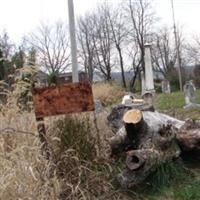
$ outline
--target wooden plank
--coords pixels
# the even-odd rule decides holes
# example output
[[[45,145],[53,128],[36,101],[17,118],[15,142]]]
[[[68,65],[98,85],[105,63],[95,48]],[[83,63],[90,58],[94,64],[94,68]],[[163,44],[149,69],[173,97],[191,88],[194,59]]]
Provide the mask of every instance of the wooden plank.
[[[57,115],[61,114],[76,113],[88,111],[93,111],[94,109],[94,103],[93,98],[92,89],[90,84],[86,82],[81,82],[79,83],[71,83],[55,86],[43,88],[33,88],[32,91],[33,97],[33,101],[36,117],[37,118],[42,118],[44,117]]]

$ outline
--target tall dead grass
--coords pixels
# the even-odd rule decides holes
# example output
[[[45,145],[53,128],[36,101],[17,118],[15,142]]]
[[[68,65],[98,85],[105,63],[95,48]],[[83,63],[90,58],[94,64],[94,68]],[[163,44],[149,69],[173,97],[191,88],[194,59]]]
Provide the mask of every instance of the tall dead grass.
[[[93,85],[93,94],[95,98],[100,100],[104,106],[108,106],[113,104],[119,102],[126,93],[121,87],[116,85],[117,84],[111,83],[97,83]]]
[[[135,193],[127,194],[127,191],[120,191],[115,182],[115,175],[121,169],[112,164],[109,158],[109,146],[106,140],[113,134],[106,123],[106,113],[102,112],[96,116],[98,124],[94,124],[94,113],[69,116],[52,117],[45,120],[47,131],[47,136],[48,144],[53,153],[51,157],[48,161],[41,155],[41,144],[37,134],[35,118],[33,111],[30,112],[22,111],[17,104],[17,99],[16,90],[8,92],[9,97],[6,104],[2,105],[0,116],[0,199],[4,200],[23,199],[33,199],[44,200],[48,199],[91,200],[102,200],[107,199],[116,200],[140,199]],[[1,131],[8,127],[13,128],[9,131]],[[99,134],[95,126],[97,125],[100,132]],[[88,145],[86,149],[85,145]]]
[[[94,134],[89,140],[92,144],[91,149],[83,148],[78,150],[72,146],[63,147],[63,142],[57,131],[56,133],[56,126],[48,127],[48,143],[53,151],[53,156],[50,160],[46,160],[41,154],[40,147],[41,145],[36,132],[36,126],[33,114],[25,113],[21,114],[13,113],[12,117],[6,115],[0,117],[1,123],[1,128],[7,127],[8,125],[13,128],[31,132],[35,132],[35,136],[28,134],[21,134],[20,132],[12,133],[5,133],[0,135],[0,199],[64,199],[76,200],[83,199],[91,200],[108,199],[127,199],[131,198],[113,186],[113,182],[116,174],[119,169],[110,162],[108,156],[109,149],[108,144],[104,141],[108,137],[105,135],[101,135],[101,142],[102,148],[98,153],[98,150],[95,135],[95,130],[91,130],[91,134]],[[76,144],[78,146],[81,142],[86,146],[84,139],[71,136]],[[86,159],[83,155],[83,153],[87,153],[88,150],[91,156]],[[54,119],[48,119],[45,124],[53,123]],[[66,121],[62,116],[60,119],[62,123]],[[74,121],[76,125],[78,120],[84,120],[75,118]],[[106,125],[103,130],[108,133]]]

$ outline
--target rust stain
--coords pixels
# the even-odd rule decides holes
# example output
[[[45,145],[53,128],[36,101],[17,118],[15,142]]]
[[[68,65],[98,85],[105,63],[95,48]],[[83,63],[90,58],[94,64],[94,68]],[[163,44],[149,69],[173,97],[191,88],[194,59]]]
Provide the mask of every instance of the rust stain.
[[[91,85],[87,82],[81,82],[79,83],[71,83],[55,86],[43,88],[33,88],[32,91],[33,97],[33,101],[36,117],[36,118],[40,118],[62,114],[75,113],[90,111],[94,111],[94,104],[92,90]]]

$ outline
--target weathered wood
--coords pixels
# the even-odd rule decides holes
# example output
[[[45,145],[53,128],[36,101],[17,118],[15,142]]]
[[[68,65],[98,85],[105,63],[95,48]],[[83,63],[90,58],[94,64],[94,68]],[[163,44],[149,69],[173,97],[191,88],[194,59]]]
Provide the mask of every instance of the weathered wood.
[[[44,118],[36,118],[37,124],[37,128],[39,136],[39,137],[41,144],[41,152],[44,157],[48,160],[49,160],[50,156],[50,149],[49,149],[47,140],[46,135],[46,130],[44,120]]]
[[[144,103],[140,104],[136,104],[124,105],[122,104],[113,106],[111,112],[108,116],[107,119],[109,124],[111,128],[114,133],[118,133],[116,132],[124,125],[123,120],[122,121],[124,115],[126,111],[133,109],[137,109],[143,111],[154,111],[154,107],[151,105]]]
[[[179,156],[181,152],[177,142],[176,141],[176,134],[177,129],[170,125],[164,125],[159,128],[158,133],[153,131],[157,129],[154,129],[148,126],[148,128],[146,132],[146,136],[142,136],[142,138],[140,141],[140,146],[135,150],[128,151],[126,157],[126,169],[122,171],[123,172],[118,175],[118,179],[122,187],[128,188],[135,185],[140,183],[146,179],[150,174],[156,170],[158,166],[167,161],[173,160]]]
[[[130,155],[127,156],[126,160],[126,164],[127,168],[122,171],[118,176],[118,180],[123,188],[129,188],[133,186],[141,183],[152,173],[156,170],[158,166],[167,161],[173,160],[179,156],[180,152],[180,151],[177,145],[174,146],[175,142],[170,148],[168,148],[169,152],[164,152],[160,151],[157,149],[145,149],[135,150],[129,153]],[[172,152],[171,149],[175,149]]]
[[[143,116],[141,111],[137,109],[131,109],[133,110],[129,110],[124,114],[123,119],[124,124],[126,131],[126,132],[129,142],[130,140],[134,149],[138,148],[138,147],[140,143],[141,138],[142,140],[142,135],[147,131],[143,128],[148,127],[145,124],[144,119],[143,121]]]
[[[184,124],[179,130],[177,135],[177,139],[180,146],[183,152],[184,151],[199,151],[200,149],[200,125],[199,121],[189,120],[187,120]]]
[[[111,119],[112,118],[115,120],[110,120],[109,122],[112,128],[114,122],[114,126],[117,122],[121,123],[121,128],[119,129],[113,129],[116,130],[115,134],[110,140],[111,151],[112,151],[111,155],[117,154],[129,149],[146,148],[151,148],[153,141],[151,140],[156,140],[156,138],[158,138],[159,134],[157,133],[172,124],[174,128],[178,129],[182,126],[184,125],[184,121],[178,120],[167,115],[160,113],[157,112],[143,111],[142,114],[143,119],[140,127],[140,131],[135,131],[131,132],[131,130],[127,132],[125,128],[126,125],[124,123],[122,114],[115,114],[115,112],[111,111],[110,118]],[[158,143],[161,143],[161,137],[160,140]],[[163,137],[162,140],[164,140]],[[115,119],[113,118],[116,117]]]
[[[124,123],[119,130],[115,133],[110,142],[112,151],[112,156],[122,155],[118,153],[126,152],[126,162],[125,160],[126,168],[118,176],[118,180],[122,186],[127,188],[140,183],[146,179],[152,172],[156,170],[158,166],[167,161],[173,160],[181,155],[181,151],[187,151],[200,150],[200,122],[190,120],[184,121],[179,120],[164,114],[156,112],[129,110],[123,117],[120,115],[114,115],[120,117],[114,120],[121,122],[122,120]],[[130,126],[127,129],[127,123]]]
[[[137,170],[144,165],[147,158],[147,156],[148,155],[144,154],[144,151],[140,151],[132,150],[127,152],[126,163],[127,168],[131,170]]]
[[[32,91],[33,97],[33,101],[35,112],[37,118],[41,118],[49,116],[57,115],[61,114],[76,113],[86,111],[93,111],[94,109],[94,104],[91,85],[89,83],[85,82],[80,82],[82,83],[72,83],[54,86],[49,87],[45,88],[33,88]]]

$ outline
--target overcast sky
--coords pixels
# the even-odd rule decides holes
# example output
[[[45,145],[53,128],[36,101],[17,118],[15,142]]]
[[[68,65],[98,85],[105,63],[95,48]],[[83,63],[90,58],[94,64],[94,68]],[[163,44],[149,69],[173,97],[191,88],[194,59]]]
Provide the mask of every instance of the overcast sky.
[[[0,0],[1,9],[0,16],[0,32],[4,29],[8,32],[11,38],[15,42],[19,42],[21,37],[26,34],[33,30],[38,26],[41,21],[46,21],[53,22],[59,20],[59,19],[68,21],[67,0]],[[176,21],[180,24],[183,25],[184,31],[186,35],[200,34],[200,25],[199,21],[200,17],[200,0],[174,0],[174,4]],[[172,24],[171,0],[154,0],[155,8],[157,15],[161,18],[163,23]],[[105,1],[103,0],[74,0],[75,12],[76,15],[80,15],[90,10],[94,9],[95,5],[99,2]],[[120,1],[122,2],[127,0],[106,0],[115,4]]]

